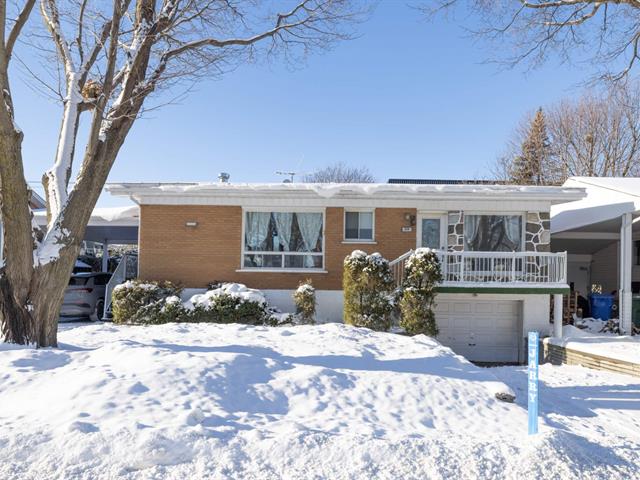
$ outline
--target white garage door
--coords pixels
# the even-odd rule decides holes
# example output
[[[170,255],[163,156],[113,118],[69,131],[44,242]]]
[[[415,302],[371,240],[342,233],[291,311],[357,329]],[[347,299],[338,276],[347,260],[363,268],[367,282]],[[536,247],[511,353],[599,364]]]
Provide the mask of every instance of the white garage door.
[[[459,300],[443,300],[437,300],[436,319],[440,333],[437,338],[441,343],[452,348],[455,352],[473,361],[486,362],[517,362],[518,358],[521,306],[519,301]]]

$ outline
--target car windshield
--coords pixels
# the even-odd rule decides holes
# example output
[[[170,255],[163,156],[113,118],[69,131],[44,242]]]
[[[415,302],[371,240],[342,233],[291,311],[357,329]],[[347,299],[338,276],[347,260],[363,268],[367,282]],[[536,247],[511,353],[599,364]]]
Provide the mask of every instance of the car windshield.
[[[89,277],[71,277],[69,282],[69,286],[81,286],[86,285],[88,278]]]

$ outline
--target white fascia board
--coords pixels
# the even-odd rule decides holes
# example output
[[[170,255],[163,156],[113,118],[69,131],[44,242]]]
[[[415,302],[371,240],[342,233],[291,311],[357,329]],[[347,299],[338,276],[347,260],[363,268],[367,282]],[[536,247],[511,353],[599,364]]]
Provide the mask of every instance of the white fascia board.
[[[246,208],[250,208],[258,206],[279,208],[294,207],[319,208],[339,207],[352,208],[403,208],[407,209],[448,211],[469,210],[481,212],[505,212],[549,211],[551,205],[549,201],[484,199],[432,200],[419,198],[407,199],[388,199],[366,198],[356,199],[334,198],[330,199],[314,198],[284,197],[279,198],[254,196],[250,197],[238,197],[229,195],[220,197],[206,196],[201,197],[145,196],[134,199],[141,205],[185,205],[240,206]]]
[[[508,203],[519,204],[516,210],[548,210],[552,204],[572,201],[583,198],[585,192],[581,189],[571,189],[559,187],[516,187],[494,186],[482,188],[470,185],[423,186],[378,184],[367,186],[315,186],[308,184],[272,184],[222,185],[218,184],[206,185],[113,184],[106,187],[109,192],[117,196],[127,196],[139,204],[156,204],[175,205],[180,204],[203,205],[246,205],[259,203],[273,205],[305,204],[311,206],[342,206],[365,207],[369,206],[429,209],[465,209],[469,205],[468,201],[494,203]]]

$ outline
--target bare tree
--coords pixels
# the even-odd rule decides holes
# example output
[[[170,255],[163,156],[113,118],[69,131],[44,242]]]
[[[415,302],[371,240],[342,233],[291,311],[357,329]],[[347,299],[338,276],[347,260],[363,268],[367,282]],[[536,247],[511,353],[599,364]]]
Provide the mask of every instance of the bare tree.
[[[358,167],[352,167],[342,163],[335,163],[319,170],[304,177],[303,181],[306,183],[374,183],[375,179],[368,168],[364,166]]]
[[[578,99],[562,101],[548,112],[548,123],[557,165],[564,171],[564,176],[636,176],[640,174],[640,88],[636,86],[618,85],[601,94],[590,92]]]
[[[11,342],[53,346],[57,345],[57,319],[64,291],[82,242],[87,223],[118,153],[135,121],[145,110],[152,95],[158,91],[226,72],[239,64],[276,55],[294,62],[312,50],[328,48],[337,40],[349,38],[349,26],[359,19],[366,8],[353,0],[311,0],[255,2],[251,0],[114,0],[38,0],[40,13],[47,31],[41,31],[35,26],[33,35],[25,37],[24,27],[34,10],[36,0],[22,0],[13,11],[4,0],[0,2],[0,87],[4,100],[0,106],[0,209],[4,226],[4,262],[0,268],[0,322],[5,339]],[[9,71],[9,66],[16,41],[21,35],[26,41],[25,48],[30,58],[49,52],[62,74],[61,100],[63,108],[58,144],[52,166],[43,176],[49,224],[43,230],[33,227],[21,152],[23,134],[15,123]],[[79,146],[78,132],[81,122],[86,122],[88,133]],[[77,155],[80,163],[77,176],[72,183],[73,163]],[[54,84],[49,91],[57,92]]]
[[[510,43],[513,47],[512,52],[497,60],[510,67],[526,61],[535,66],[546,60],[552,52],[565,62],[587,62],[600,68],[599,77],[617,81],[626,76],[640,57],[640,2],[636,0],[528,0],[432,0],[422,4],[420,8],[429,15],[445,10],[449,11],[459,5],[479,17],[481,25],[474,33],[495,43],[496,47],[493,51],[506,52],[505,45]]]
[[[549,150],[546,163],[538,172],[542,184],[560,184],[570,176],[640,176],[640,85],[617,84],[602,93],[588,91],[576,100],[564,100],[546,108],[546,126],[549,142]],[[531,134],[532,115],[528,114],[514,132],[507,145],[506,153],[499,158],[493,168],[493,173],[498,179],[514,182],[513,170],[517,170],[518,161],[522,158],[522,148]]]

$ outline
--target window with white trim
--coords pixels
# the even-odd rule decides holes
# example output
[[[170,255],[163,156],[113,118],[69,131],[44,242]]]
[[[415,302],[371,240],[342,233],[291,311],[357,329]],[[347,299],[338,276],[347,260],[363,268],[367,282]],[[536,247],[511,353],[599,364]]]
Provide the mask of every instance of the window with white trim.
[[[245,222],[242,259],[244,268],[293,269],[322,269],[324,264],[323,245],[323,227],[324,217],[322,212],[281,212],[245,211]]]
[[[374,215],[373,211],[345,211],[345,222],[344,239],[347,241],[373,241],[374,237]]]

